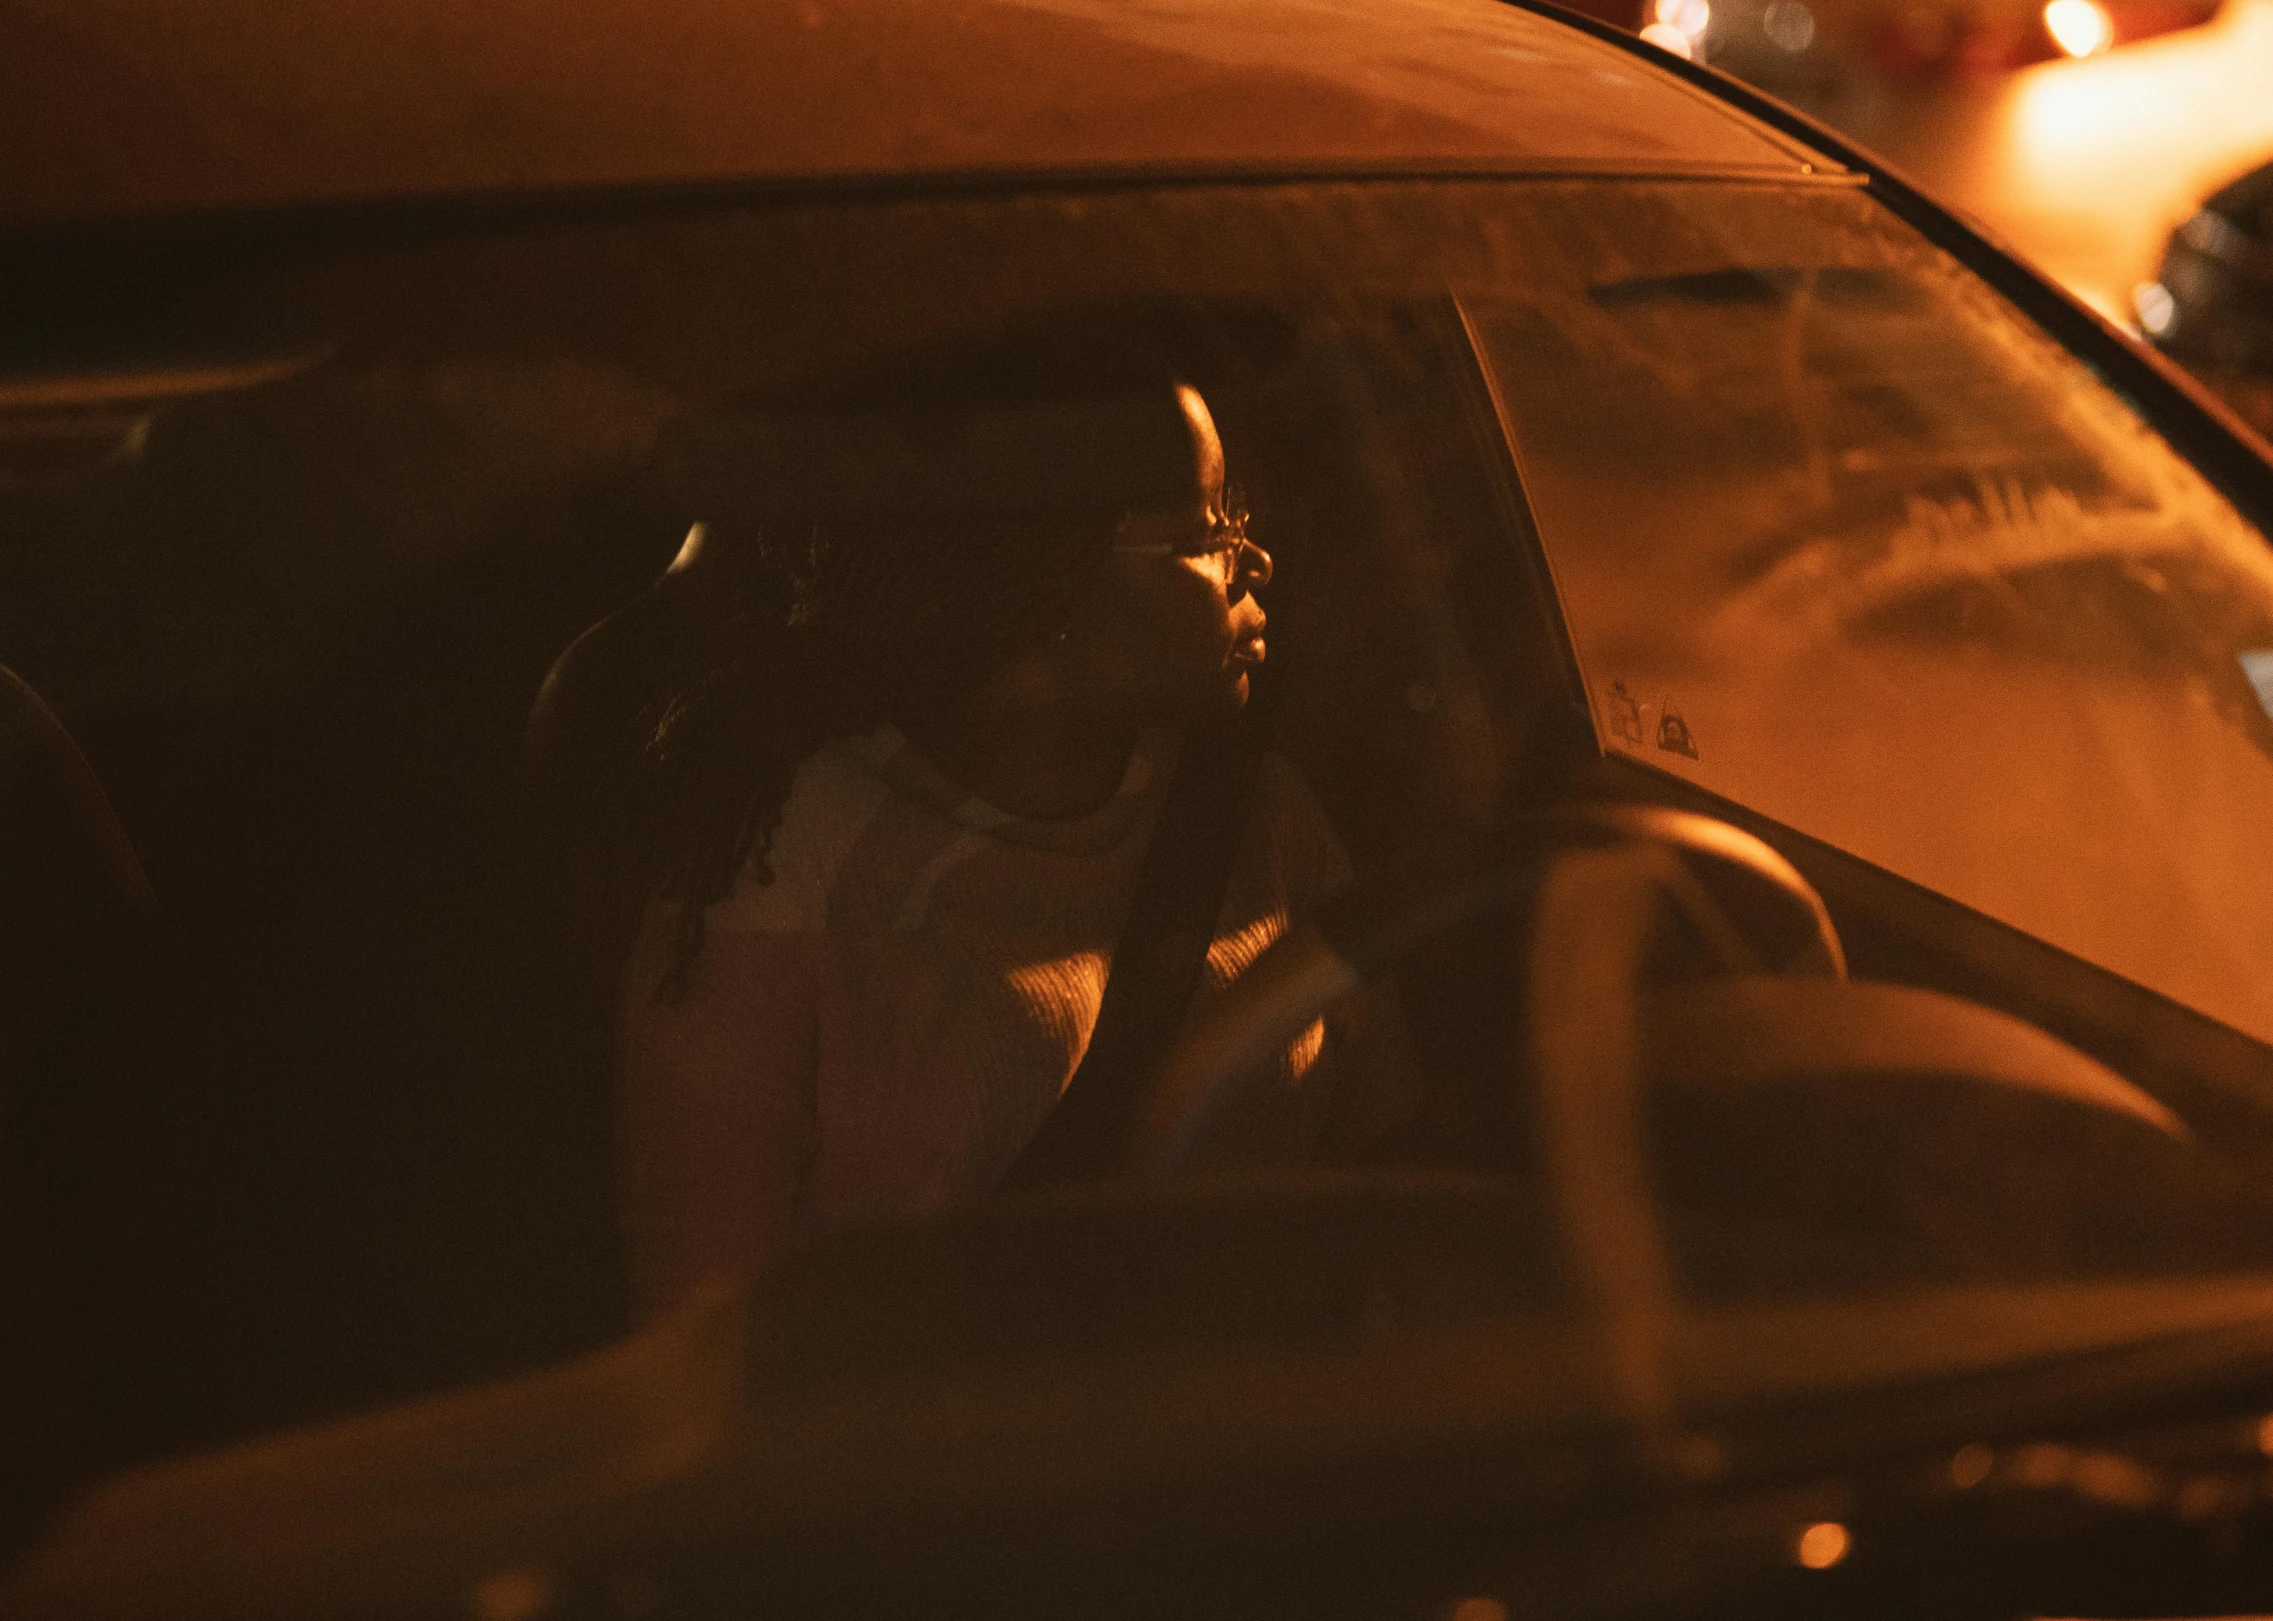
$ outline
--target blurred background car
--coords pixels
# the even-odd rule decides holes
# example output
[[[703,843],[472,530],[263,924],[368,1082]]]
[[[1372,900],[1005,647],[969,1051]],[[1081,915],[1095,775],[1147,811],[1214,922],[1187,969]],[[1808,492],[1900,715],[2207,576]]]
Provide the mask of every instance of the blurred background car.
[[[2149,340],[2199,375],[2261,433],[2273,437],[2273,164],[2267,164],[2218,189],[2172,233],[2157,277],[2134,290],[2137,323]]]
[[[2042,268],[2108,317],[2164,343],[2135,301],[2135,291],[2156,283],[2171,233],[2183,225],[2202,241],[2172,240],[2168,255],[2205,321],[2235,332],[2253,295],[2247,271],[2226,260],[2192,270],[2222,226],[2195,218],[2207,209],[2248,235],[2247,201],[2222,189],[2273,155],[2273,6],[2264,1],[2050,0],[2043,5],[1863,4],[1826,0],[1613,0],[1586,11],[1759,87],[1854,137]],[[2163,345],[2192,364],[2231,368],[2204,348]],[[2252,394],[2211,376],[2241,410],[2253,411]]]
[[[1995,5],[1851,0],[1644,0],[1644,11],[1631,25],[1654,43],[1802,101],[1821,97],[1829,77],[1870,75],[1895,84],[1987,78],[2043,62],[2087,57],[2210,22],[2218,13],[2220,0],[2063,0]]]

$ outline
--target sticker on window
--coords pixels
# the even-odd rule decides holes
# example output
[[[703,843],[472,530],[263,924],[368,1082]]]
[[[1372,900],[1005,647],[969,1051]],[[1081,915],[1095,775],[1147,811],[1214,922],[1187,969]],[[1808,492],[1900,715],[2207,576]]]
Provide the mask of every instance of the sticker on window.
[[[1637,749],[1644,747],[1646,735],[1641,704],[1631,693],[1623,681],[1611,681],[1603,693],[1603,716],[1605,727],[1611,739]]]
[[[1608,681],[1600,691],[1602,723],[1608,745],[1639,753],[1651,751],[1676,755],[1694,761],[1700,758],[1695,737],[1685,717],[1669,693],[1646,699],[1638,697],[1623,679]]]
[[[1656,746],[1660,751],[1677,754],[1692,760],[1700,758],[1693,737],[1684,717],[1667,699],[1661,701],[1656,734]]]

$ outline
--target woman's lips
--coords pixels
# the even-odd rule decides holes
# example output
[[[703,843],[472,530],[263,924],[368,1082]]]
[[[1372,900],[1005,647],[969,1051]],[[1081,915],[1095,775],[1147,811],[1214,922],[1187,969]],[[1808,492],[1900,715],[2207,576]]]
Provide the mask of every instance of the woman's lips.
[[[1244,665],[1259,665],[1265,662],[1267,651],[1265,639],[1259,632],[1240,640],[1233,648],[1232,657],[1235,662]]]

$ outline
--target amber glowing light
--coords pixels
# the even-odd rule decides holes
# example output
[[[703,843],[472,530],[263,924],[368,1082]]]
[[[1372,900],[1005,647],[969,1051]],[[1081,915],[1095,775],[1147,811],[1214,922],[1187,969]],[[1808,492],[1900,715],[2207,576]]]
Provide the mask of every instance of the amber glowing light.
[[[1795,1555],[1799,1564],[1808,1569],[1820,1570],[1831,1568],[1844,1560],[1850,1550],[1851,1538],[1847,1528],[1839,1522],[1813,1523],[1802,1530],[1795,1545]]]
[[[1698,55],[1711,21],[1710,0],[1654,0],[1651,23],[1640,31],[1641,38],[1686,59],[1693,59]]]
[[[2048,0],[2043,12],[2044,25],[2055,43],[2070,57],[2081,58],[2096,55],[2108,49],[2113,42],[2114,28],[2112,16],[2098,0]]]

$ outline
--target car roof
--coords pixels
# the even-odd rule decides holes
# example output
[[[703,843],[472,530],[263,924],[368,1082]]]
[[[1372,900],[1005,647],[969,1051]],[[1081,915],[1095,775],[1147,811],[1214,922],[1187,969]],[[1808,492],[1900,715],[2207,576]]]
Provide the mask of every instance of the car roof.
[[[0,93],[0,226],[363,200],[720,182],[820,183],[1143,172],[1628,171],[1790,175],[1830,164],[1634,52],[1498,0],[597,0],[564,8],[553,0],[397,0],[356,7],[311,0],[31,0],[12,9]]]

